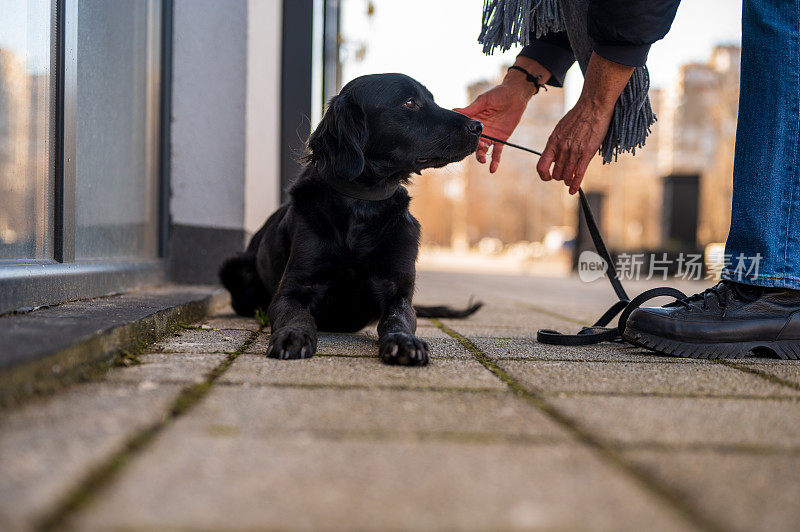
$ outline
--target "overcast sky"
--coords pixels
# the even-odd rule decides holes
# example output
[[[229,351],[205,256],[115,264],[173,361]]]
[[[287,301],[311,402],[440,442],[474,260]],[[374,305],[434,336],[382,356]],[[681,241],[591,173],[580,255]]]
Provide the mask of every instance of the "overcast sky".
[[[483,0],[374,0],[375,14],[369,20],[365,15],[368,0],[343,0],[343,34],[348,41],[344,69],[344,81],[363,74],[381,72],[403,72],[423,82],[434,94],[439,103],[450,108],[466,104],[466,86],[473,81],[495,76],[503,64],[510,64],[516,54],[514,50],[492,56],[483,56],[478,40]],[[680,65],[691,61],[706,61],[714,44],[740,43],[741,0],[683,0],[670,34],[651,49],[648,62],[654,87],[669,87]],[[573,86],[567,88],[569,100],[580,90],[581,76],[576,66],[569,76]],[[357,41],[366,43],[366,54],[362,62],[354,61],[353,56]]]

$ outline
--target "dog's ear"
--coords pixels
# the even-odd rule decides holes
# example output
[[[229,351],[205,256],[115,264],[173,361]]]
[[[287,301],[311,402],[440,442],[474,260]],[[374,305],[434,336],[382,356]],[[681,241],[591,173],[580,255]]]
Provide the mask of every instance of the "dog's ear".
[[[332,99],[322,120],[317,128],[309,138],[308,146],[310,153],[307,160],[320,165],[320,170],[324,172],[332,172],[341,179],[352,180],[361,175],[365,167],[364,147],[367,139],[366,117],[362,108],[348,95],[339,95]]]

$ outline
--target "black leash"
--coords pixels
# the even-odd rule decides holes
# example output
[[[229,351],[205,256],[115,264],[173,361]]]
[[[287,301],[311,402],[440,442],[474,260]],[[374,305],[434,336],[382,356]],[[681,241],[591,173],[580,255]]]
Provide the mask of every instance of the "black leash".
[[[620,280],[612,258],[605,244],[589,204],[583,191],[579,188],[579,200],[589,232],[597,252],[606,263],[608,278],[619,300],[613,305],[590,327],[584,327],[576,334],[564,334],[554,330],[542,329],[537,332],[537,339],[540,343],[572,346],[593,344],[605,341],[622,341],[622,335],[628,318],[633,311],[647,301],[657,297],[668,296],[677,299],[683,299],[687,297],[682,291],[669,287],[660,287],[647,290],[632,299],[627,294]],[[541,156],[541,152],[525,147],[482,134],[486,139]],[[611,328],[606,326],[618,315],[620,315],[617,326]]]

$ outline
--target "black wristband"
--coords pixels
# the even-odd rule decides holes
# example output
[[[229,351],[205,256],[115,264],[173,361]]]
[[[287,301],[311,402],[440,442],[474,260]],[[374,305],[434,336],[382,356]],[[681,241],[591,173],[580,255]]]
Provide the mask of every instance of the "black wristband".
[[[517,70],[525,74],[527,81],[533,83],[537,90],[537,91],[542,88],[547,91],[546,85],[540,81],[542,75],[535,76],[522,67],[515,65],[513,65],[508,68],[508,70]]]

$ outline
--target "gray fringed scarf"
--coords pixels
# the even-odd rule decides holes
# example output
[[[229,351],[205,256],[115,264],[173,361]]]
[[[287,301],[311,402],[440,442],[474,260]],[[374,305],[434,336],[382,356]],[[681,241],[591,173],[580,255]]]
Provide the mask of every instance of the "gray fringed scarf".
[[[497,46],[504,51],[515,44],[528,45],[531,31],[537,38],[552,31],[566,31],[574,53],[582,71],[586,70],[592,51],[592,44],[587,31],[586,22],[588,15],[588,0],[484,0],[482,28],[478,41],[483,44],[484,53],[491,55]],[[615,161],[620,153],[627,152],[635,153],[636,148],[643,147],[651,126],[657,119],[651,108],[648,92],[650,84],[647,67],[640,67],[635,70],[617,102],[609,130],[600,148],[604,163]]]

